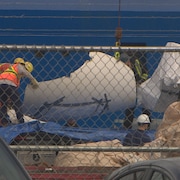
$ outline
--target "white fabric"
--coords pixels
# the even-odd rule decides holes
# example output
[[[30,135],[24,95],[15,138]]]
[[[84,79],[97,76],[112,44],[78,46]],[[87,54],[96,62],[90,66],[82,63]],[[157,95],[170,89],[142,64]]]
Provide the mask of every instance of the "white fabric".
[[[157,68],[153,74],[151,78],[150,78],[139,86],[138,89],[138,103],[143,105],[145,108],[150,109],[157,112],[164,112],[164,111],[170,104],[178,99],[178,93],[180,89],[180,52],[164,52],[160,62]],[[169,47],[175,47],[180,46],[180,44],[179,44],[172,42],[168,42],[166,46]]]

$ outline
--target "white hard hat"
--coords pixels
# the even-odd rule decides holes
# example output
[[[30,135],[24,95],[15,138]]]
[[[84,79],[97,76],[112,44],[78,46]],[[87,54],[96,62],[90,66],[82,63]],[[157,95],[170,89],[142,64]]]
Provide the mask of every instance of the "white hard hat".
[[[150,120],[148,116],[149,115],[143,114],[141,114],[137,119],[137,121],[138,123],[147,124],[145,123],[150,124]]]

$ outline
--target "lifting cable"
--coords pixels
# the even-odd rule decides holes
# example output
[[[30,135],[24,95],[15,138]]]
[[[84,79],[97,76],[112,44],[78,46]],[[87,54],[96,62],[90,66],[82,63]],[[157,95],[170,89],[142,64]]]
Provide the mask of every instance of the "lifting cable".
[[[115,45],[116,47],[120,47],[121,43],[120,38],[121,40],[122,34],[122,28],[120,26],[121,10],[121,0],[119,0],[119,4],[118,15],[118,27],[116,28],[115,35],[116,40]],[[118,51],[119,52],[115,52],[114,56],[118,61],[120,58],[120,52]]]

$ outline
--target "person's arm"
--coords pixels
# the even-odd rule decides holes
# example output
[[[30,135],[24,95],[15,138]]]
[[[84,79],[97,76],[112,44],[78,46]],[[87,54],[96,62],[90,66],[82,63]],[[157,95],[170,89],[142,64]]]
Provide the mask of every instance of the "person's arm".
[[[32,88],[36,89],[37,87],[38,89],[39,85],[38,81],[34,78],[30,72],[28,72],[24,66],[25,65],[19,64],[18,65],[19,75],[25,77],[29,78],[31,82]]]
[[[124,139],[122,145],[125,146],[130,146],[131,145],[130,138],[131,140],[130,134],[127,134]]]
[[[152,141],[150,137],[148,136],[150,135],[144,134],[144,136],[142,140],[143,140],[143,143],[148,143]]]

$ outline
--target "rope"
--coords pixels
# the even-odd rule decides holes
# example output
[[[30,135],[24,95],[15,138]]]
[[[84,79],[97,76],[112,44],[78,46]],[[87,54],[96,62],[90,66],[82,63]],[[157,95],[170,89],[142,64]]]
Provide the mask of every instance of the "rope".
[[[121,8],[121,0],[119,0],[119,4],[118,15],[118,27],[116,28],[115,37],[116,39],[115,46],[120,47],[121,43],[120,40],[122,36],[122,28],[120,26],[120,22],[121,14],[120,16]],[[118,51],[114,53],[114,57],[118,60],[120,60],[120,52]]]
[[[119,0],[119,4],[118,17],[118,27],[120,27],[120,23],[121,13],[121,0]]]

